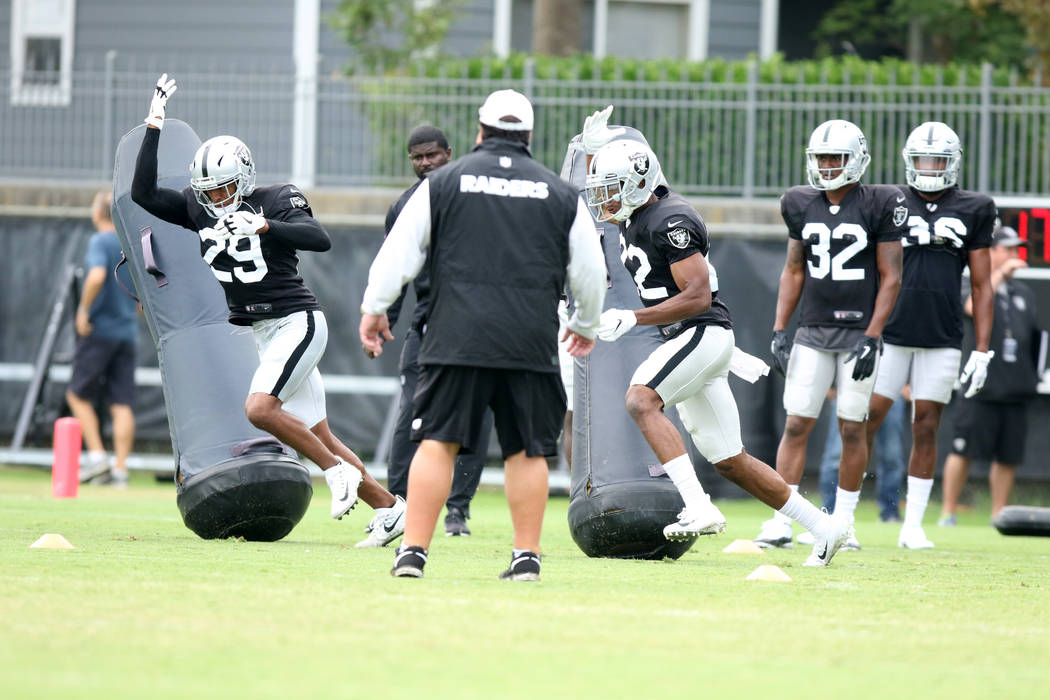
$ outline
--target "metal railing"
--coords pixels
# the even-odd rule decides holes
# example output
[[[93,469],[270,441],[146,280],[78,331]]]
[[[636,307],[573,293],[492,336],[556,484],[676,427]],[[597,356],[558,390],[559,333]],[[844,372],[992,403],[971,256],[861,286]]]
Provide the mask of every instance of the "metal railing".
[[[744,82],[607,81],[537,79],[527,67],[524,79],[451,77],[427,78],[321,75],[310,89],[299,89],[290,66],[164,68],[179,80],[180,90],[169,104],[169,115],[189,122],[202,138],[232,132],[247,142],[254,152],[262,180],[270,182],[292,179],[302,186],[398,186],[413,180],[403,144],[410,130],[421,122],[441,125],[459,155],[473,147],[477,108],[489,91],[509,86],[529,94],[537,110],[533,149],[539,161],[558,170],[568,140],[579,131],[587,114],[610,103],[617,105],[613,121],[635,125],[646,134],[674,188],[690,195],[769,196],[804,181],[804,146],[812,129],[824,119],[843,118],[856,122],[867,136],[872,153],[868,182],[899,182],[904,178],[900,150],[909,131],[924,120],[943,120],[959,132],[964,145],[962,185],[998,196],[1040,196],[1050,191],[1050,88],[994,85],[992,67],[985,65],[979,85],[822,84],[760,81],[757,67],[752,65]],[[101,66],[75,71],[68,99],[46,104],[46,93],[31,99],[13,94],[10,69],[0,69],[0,179],[107,180],[111,175],[114,149],[121,135],[142,121],[159,69],[125,67],[112,51]],[[314,172],[293,172],[296,95],[310,97],[316,125]]]

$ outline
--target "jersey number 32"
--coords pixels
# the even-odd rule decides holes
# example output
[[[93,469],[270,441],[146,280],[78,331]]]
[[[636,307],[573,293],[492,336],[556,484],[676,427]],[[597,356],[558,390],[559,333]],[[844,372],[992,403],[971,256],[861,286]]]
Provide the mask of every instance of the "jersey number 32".
[[[868,239],[866,232],[859,224],[841,223],[831,230],[825,223],[811,222],[805,225],[801,233],[802,239],[808,246],[811,256],[807,261],[810,276],[814,279],[823,279],[830,274],[832,281],[853,281],[865,279],[865,270],[861,268],[849,268],[845,265],[856,255],[867,247]],[[831,251],[832,240],[841,240],[852,241],[832,256]]]

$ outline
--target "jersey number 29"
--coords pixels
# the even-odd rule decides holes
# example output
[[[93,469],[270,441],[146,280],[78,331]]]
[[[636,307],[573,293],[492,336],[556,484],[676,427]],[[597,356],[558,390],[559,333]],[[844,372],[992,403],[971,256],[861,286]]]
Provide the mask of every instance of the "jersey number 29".
[[[205,229],[199,232],[202,241],[211,241],[212,245],[202,254],[204,262],[208,264],[216,278],[223,283],[231,283],[235,274],[240,282],[248,284],[260,281],[264,278],[268,270],[262,251],[258,235],[236,235],[225,237],[210,229]],[[213,263],[218,254],[224,251],[237,262],[250,263],[251,267],[233,266],[232,272],[215,268]]]

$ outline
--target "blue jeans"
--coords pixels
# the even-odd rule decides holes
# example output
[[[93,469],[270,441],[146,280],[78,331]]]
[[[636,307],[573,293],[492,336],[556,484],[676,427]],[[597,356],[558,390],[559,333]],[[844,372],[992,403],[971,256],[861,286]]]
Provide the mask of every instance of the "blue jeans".
[[[881,519],[899,518],[899,501],[906,465],[902,449],[903,432],[905,424],[905,400],[899,396],[889,410],[875,437],[873,446],[877,481],[877,502]],[[820,466],[819,483],[823,505],[830,513],[834,510],[839,467],[842,451],[842,444],[835,413],[836,405],[833,399],[829,404],[831,418]]]

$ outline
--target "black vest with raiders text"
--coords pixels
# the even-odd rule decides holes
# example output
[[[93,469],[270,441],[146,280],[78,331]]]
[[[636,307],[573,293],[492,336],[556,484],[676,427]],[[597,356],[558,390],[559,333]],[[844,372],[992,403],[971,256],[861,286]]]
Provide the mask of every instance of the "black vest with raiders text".
[[[558,324],[557,305],[566,281],[569,252],[569,232],[576,216],[579,196],[575,188],[535,161],[525,145],[500,138],[487,138],[470,153],[428,175],[432,224],[428,268],[431,286],[429,311],[419,358],[421,365],[438,364],[558,372],[557,343]]]

